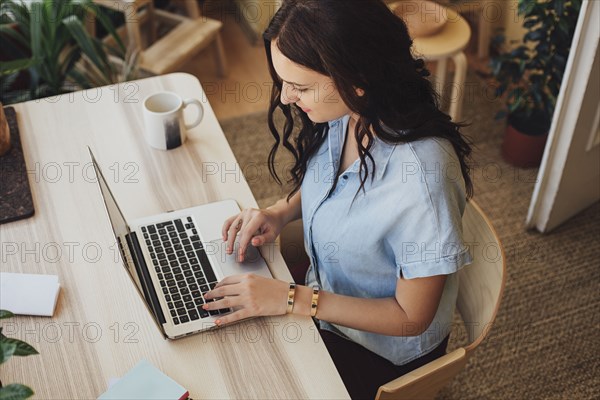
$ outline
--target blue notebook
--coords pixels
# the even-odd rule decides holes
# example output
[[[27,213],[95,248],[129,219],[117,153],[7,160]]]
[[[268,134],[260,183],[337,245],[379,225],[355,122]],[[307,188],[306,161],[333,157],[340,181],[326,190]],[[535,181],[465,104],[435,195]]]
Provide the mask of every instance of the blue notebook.
[[[98,398],[98,400],[131,400],[135,399],[154,400],[186,400],[189,396],[188,391],[146,360],[142,360],[124,376],[120,379]]]

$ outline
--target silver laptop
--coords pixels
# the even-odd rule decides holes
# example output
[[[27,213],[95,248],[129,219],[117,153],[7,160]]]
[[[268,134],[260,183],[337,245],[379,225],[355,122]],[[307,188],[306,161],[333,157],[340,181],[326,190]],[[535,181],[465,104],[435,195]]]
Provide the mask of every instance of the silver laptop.
[[[256,248],[249,246],[243,264],[236,261],[235,253],[228,255],[221,237],[221,228],[225,219],[240,212],[240,208],[234,200],[227,200],[146,217],[130,221],[126,221],[112,193],[92,152],[88,147],[106,209],[121,253],[123,265],[131,277],[164,338],[174,339],[213,328],[219,316],[234,311],[229,309],[208,312],[201,307],[207,301],[202,296],[226,276],[244,273],[252,273],[268,277],[272,275],[266,263]]]

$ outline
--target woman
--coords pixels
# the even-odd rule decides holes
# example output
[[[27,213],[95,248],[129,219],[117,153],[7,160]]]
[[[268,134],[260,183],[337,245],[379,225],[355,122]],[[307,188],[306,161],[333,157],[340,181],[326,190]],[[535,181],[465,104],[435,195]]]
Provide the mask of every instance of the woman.
[[[225,278],[206,297],[223,299],[207,304],[207,309],[235,307],[236,311],[219,319],[218,325],[253,316],[292,313],[316,316],[323,339],[352,398],[374,398],[378,386],[445,353],[457,291],[456,271],[472,261],[462,241],[461,217],[472,188],[467,160],[471,147],[448,116],[438,109],[437,99],[422,61],[411,56],[411,41],[406,27],[381,1],[297,0],[284,2],[265,33],[265,45],[274,85],[269,113],[269,126],[276,140],[270,158],[272,173],[274,156],[281,144],[296,157],[292,172],[294,188],[289,197],[264,210],[248,209],[224,222],[223,237],[231,254],[235,239],[239,239],[238,258],[242,261],[247,247],[273,242],[287,223],[302,217],[306,247],[311,263],[304,283],[293,288],[288,282],[248,275]],[[279,109],[288,120],[280,133],[272,118]],[[291,134],[295,124],[301,128],[297,137]]]

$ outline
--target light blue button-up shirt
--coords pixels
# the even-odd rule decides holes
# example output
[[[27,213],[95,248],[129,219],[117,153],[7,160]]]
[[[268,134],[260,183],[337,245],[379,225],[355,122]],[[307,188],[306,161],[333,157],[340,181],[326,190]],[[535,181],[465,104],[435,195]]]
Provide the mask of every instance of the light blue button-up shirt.
[[[429,138],[404,144],[390,145],[376,138],[370,151],[376,167],[374,180],[369,176],[365,185],[365,193],[357,191],[360,185],[360,159],[339,176],[337,185],[333,188],[340,162],[349,115],[329,123],[328,137],[309,163],[301,188],[302,211],[305,247],[312,263],[307,274],[307,284],[338,294],[364,298],[383,298],[395,296],[397,279],[401,276],[408,279],[438,275],[448,275],[438,310],[428,330],[419,336],[395,337],[361,331],[321,321],[321,327],[345,336],[397,365],[402,365],[433,350],[450,333],[458,287],[457,270],[473,261],[463,241],[461,220],[465,205],[465,186],[457,156],[450,142],[439,138]],[[373,165],[368,158],[369,173],[373,174]]]

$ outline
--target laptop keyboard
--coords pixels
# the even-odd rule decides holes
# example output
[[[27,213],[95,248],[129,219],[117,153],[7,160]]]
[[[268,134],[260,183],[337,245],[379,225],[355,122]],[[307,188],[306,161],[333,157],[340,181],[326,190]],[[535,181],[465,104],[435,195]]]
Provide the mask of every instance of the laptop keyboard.
[[[149,250],[163,293],[168,305],[169,311],[175,325],[191,322],[207,317],[232,312],[229,308],[225,309],[208,311],[201,308],[206,302],[218,300],[214,299],[204,300],[203,294],[214,288],[217,283],[217,279],[201,242],[196,228],[191,217],[185,219],[178,219],[146,226],[142,228],[144,239]]]

